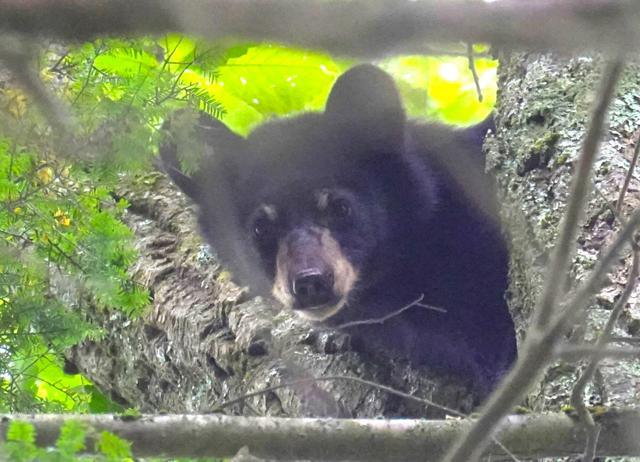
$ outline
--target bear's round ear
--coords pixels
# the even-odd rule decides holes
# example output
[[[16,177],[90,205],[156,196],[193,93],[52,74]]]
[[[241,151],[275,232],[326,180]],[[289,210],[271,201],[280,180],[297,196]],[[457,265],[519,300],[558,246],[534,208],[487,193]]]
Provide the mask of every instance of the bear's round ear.
[[[374,144],[387,146],[400,142],[404,139],[404,128],[407,121],[398,90],[391,76],[379,68],[369,64],[362,64],[352,68],[340,76],[336,81],[329,95],[325,110],[325,115],[359,132]]]
[[[228,177],[231,173],[230,159],[243,139],[230,131],[223,123],[204,112],[197,113],[187,110],[179,110],[172,114],[162,127],[166,137],[159,150],[162,168],[179,188],[197,203],[203,199],[203,193],[211,184],[216,176],[223,175]]]

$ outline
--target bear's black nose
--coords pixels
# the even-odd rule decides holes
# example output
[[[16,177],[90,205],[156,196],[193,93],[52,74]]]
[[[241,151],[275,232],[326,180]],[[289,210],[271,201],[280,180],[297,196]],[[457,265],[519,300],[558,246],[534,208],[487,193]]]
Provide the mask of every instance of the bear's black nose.
[[[333,276],[332,272],[328,271],[323,272],[319,270],[313,269],[299,272],[293,279],[291,286],[292,292],[296,301],[294,309],[302,309],[325,305],[334,298],[333,291]]]

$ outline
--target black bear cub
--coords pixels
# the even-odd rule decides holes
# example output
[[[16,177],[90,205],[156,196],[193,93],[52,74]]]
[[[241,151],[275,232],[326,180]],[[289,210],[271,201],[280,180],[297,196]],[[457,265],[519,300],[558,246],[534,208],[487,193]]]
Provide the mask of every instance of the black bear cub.
[[[165,168],[177,185],[198,204],[202,232],[237,279],[257,293],[270,295],[306,319],[348,330],[357,348],[370,352],[382,351],[465,378],[487,391],[512,363],[516,354],[514,329],[504,298],[507,281],[507,255],[497,219],[491,182],[484,174],[481,146],[487,126],[458,130],[441,125],[407,121],[394,81],[385,72],[371,65],[360,65],[343,74],[333,86],[324,113],[311,113],[265,123],[244,139],[232,133],[220,122],[204,114],[196,121],[190,143],[203,153],[195,174],[184,174],[177,157],[185,158],[176,131],[160,149]],[[400,309],[418,299],[422,302],[397,314]]]

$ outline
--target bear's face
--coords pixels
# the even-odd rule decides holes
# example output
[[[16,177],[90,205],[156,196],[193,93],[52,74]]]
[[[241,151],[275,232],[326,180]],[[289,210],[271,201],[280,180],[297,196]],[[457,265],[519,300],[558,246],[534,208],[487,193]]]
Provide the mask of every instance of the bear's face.
[[[383,223],[387,222],[384,189],[369,181],[362,181],[354,171],[368,178],[368,166],[359,163],[369,161],[368,146],[358,144],[357,138],[349,138],[324,118],[308,116],[263,127],[249,137],[239,155],[243,160],[234,195],[240,227],[245,234],[245,241],[252,246],[270,285],[270,293],[285,306],[295,310],[308,319],[323,320],[340,310],[366,281],[359,281],[366,274],[368,260],[385,238]]]
[[[273,296],[285,306],[299,311],[303,316],[315,320],[322,320],[334,314],[344,305],[355,286],[359,276],[357,256],[368,253],[362,248],[373,245],[372,239],[356,239],[364,232],[371,217],[366,216],[367,209],[356,202],[356,196],[348,189],[337,189],[319,188],[315,190],[307,189],[292,202],[287,190],[284,197],[274,197],[272,201],[260,205],[248,216],[246,228],[257,251],[264,269],[271,279]]]
[[[308,319],[322,321],[334,315],[375,281],[375,275],[368,273],[374,259],[380,257],[377,248],[383,248],[388,233],[389,211],[398,209],[388,185],[396,183],[384,177],[392,172],[401,175],[406,120],[395,86],[389,76],[375,67],[366,65],[354,68],[342,76],[333,87],[324,114],[309,114],[269,122],[256,129],[246,140],[234,135],[219,122],[203,114],[196,125],[196,136],[205,155],[196,174],[190,177],[181,172],[176,156],[179,147],[169,143],[160,148],[165,167],[175,182],[199,204],[201,226],[206,237],[240,281],[259,293],[270,293],[285,306],[293,309]]]

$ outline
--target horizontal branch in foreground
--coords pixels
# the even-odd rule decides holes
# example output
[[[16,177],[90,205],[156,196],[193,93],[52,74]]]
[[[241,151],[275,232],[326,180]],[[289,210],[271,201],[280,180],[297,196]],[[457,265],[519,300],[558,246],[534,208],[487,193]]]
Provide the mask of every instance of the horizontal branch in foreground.
[[[231,457],[246,445],[252,455],[267,459],[290,460],[354,460],[373,461],[438,460],[471,423],[467,420],[430,421],[426,420],[326,419],[297,418],[235,417],[216,415],[178,415],[144,416],[132,420],[110,415],[77,415],[7,415],[0,418],[0,441],[4,440],[9,422],[16,419],[34,424],[37,432],[37,443],[42,446],[52,445],[57,438],[60,426],[67,420],[81,421],[99,431],[106,430],[132,442],[134,454],[140,456],[195,457]],[[562,413],[515,415],[507,418],[497,436],[497,440],[518,457],[527,458],[575,455],[582,452],[585,445],[583,433],[573,419]],[[640,456],[640,411],[636,410],[608,411],[596,419],[602,426],[597,455],[620,456]],[[499,447],[494,444],[487,449],[486,454],[505,455]],[[93,441],[87,441],[87,448],[93,448]]]
[[[172,31],[185,32],[217,39],[224,37],[278,41],[319,48],[342,54],[373,56],[394,52],[420,52],[425,43],[451,41],[487,42],[504,47],[539,50],[580,51],[594,49],[619,53],[640,46],[640,9],[634,0],[539,0],[535,2],[508,0],[493,2],[458,0],[424,0],[417,2],[402,0],[354,0],[348,1],[300,0],[82,0],[0,0],[0,31],[17,32],[33,36],[45,35],[58,39],[86,40],[105,35],[119,35],[160,34]]]

